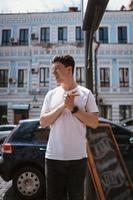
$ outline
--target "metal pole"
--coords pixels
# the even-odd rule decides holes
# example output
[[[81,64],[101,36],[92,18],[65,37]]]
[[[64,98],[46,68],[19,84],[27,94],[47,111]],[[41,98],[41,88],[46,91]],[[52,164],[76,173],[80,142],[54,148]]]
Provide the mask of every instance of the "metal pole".
[[[98,105],[98,88],[97,90],[98,85],[97,74],[97,58],[98,50],[100,46],[100,42],[97,41],[95,37],[94,36],[94,41],[96,44],[95,51],[94,49],[95,55],[94,56],[95,70],[95,97],[97,105]]]
[[[86,87],[90,89],[92,92],[93,94],[93,72],[92,57],[92,51],[93,35],[93,31],[90,32],[86,31],[85,38],[85,61],[86,77]]]
[[[83,19],[84,11],[83,0],[81,0],[81,23],[83,23]]]
[[[92,58],[92,50],[93,36],[93,32],[90,33],[89,31],[85,31],[85,73],[86,83],[86,87],[90,89],[93,93],[93,75]],[[85,183],[85,200],[96,200],[96,198],[94,186],[92,180],[92,178],[89,171],[88,167],[87,166],[87,171]],[[90,130],[88,127],[86,130],[86,131],[87,136]]]
[[[87,79],[88,75],[88,51],[89,43],[89,39],[88,35],[89,35],[88,31],[85,31],[85,82],[87,89],[88,87],[88,77]]]

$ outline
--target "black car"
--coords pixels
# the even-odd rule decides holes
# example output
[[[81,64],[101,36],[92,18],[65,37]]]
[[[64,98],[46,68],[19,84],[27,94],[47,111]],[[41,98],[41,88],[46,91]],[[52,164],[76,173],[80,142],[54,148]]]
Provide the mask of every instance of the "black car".
[[[133,130],[129,129],[128,128],[121,125],[110,120],[103,118],[99,118],[99,122],[101,123],[105,123],[110,124],[116,140],[119,145],[120,151],[121,149],[122,154],[125,154],[127,150],[128,153],[128,148],[129,150],[131,144],[130,143],[130,138],[133,137]]]
[[[21,121],[17,128],[13,130],[11,134],[7,137],[2,146],[2,155],[0,161],[0,174],[2,178],[6,181],[13,180],[13,187],[17,194],[24,199],[36,199],[43,195],[44,200],[45,198],[45,190],[46,192],[45,183],[45,152],[49,135],[49,128],[41,128],[38,119],[26,120]],[[130,161],[131,166],[129,166],[129,171],[131,171],[131,175],[133,179],[133,159],[131,159],[133,154],[132,146],[129,141],[132,133],[131,131],[127,129],[108,120],[103,119],[99,119],[100,123],[105,123],[110,124],[114,132],[114,134],[121,150],[122,154],[126,161]]]
[[[48,138],[49,134],[49,128],[40,128],[39,120],[25,120],[20,122],[20,123],[17,127],[5,140],[2,146],[2,156],[0,162],[0,174],[2,178],[6,181],[13,180],[13,187],[18,195],[19,196],[26,199],[36,199],[41,195],[45,196],[45,175],[44,177],[45,171],[45,152]]]
[[[120,122],[121,125],[133,131],[133,118],[128,118],[130,119],[126,119]]]
[[[120,123],[121,125],[125,127],[126,126],[133,126],[133,118],[127,118],[129,119],[122,120]]]
[[[4,124],[6,125],[2,124],[4,125],[0,125],[0,144],[3,143],[3,142],[5,139],[9,134],[16,126],[17,125],[11,124]]]

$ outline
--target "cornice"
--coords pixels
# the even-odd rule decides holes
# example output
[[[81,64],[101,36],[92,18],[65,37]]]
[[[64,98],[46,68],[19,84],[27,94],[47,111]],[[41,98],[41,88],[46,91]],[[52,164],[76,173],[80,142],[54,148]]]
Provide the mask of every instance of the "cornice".
[[[60,13],[62,12],[56,13],[52,12],[54,13],[48,14],[50,13],[28,13],[20,14],[22,13],[14,14],[0,15],[0,24],[2,25],[16,23],[16,24],[20,23],[24,24],[29,23],[39,23],[43,22],[47,23],[64,22],[66,21],[67,23],[70,22],[71,18],[74,21],[79,22],[79,21],[81,17],[81,13],[79,12],[68,12]]]
[[[109,22],[107,23],[112,22],[120,22],[123,21],[121,22],[125,21],[123,22],[127,21],[129,23],[130,20],[132,23],[133,19],[133,11],[127,12],[129,11],[123,12],[125,11],[120,11],[118,12],[105,12],[102,20],[101,23],[104,22]]]

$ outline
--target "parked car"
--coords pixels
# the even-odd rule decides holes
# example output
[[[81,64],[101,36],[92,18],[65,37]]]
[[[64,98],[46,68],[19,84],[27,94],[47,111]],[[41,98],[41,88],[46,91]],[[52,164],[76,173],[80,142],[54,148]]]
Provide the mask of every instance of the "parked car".
[[[133,144],[133,137],[130,138],[130,143]]]
[[[6,181],[13,180],[13,187],[16,193],[23,199],[36,199],[43,195],[45,196],[45,152],[48,138],[49,134],[49,128],[40,128],[39,120],[24,120],[19,122],[19,124],[5,140],[2,146],[2,155],[0,161],[0,174],[2,178]]]
[[[127,127],[125,127],[120,124],[114,122],[110,120],[103,118],[99,118],[99,122],[101,123],[105,123],[110,124],[113,132],[115,136],[116,140],[119,145],[121,152],[123,149],[125,153],[125,148],[127,148],[128,143],[130,146],[130,140],[129,140],[131,136],[132,138],[133,134],[133,130],[127,129]]]
[[[127,119],[120,121],[120,124],[125,127],[126,126],[133,126],[133,118],[128,118],[130,119]]]
[[[129,118],[129,119],[122,120],[120,123],[121,125],[133,131],[133,118]]]
[[[126,126],[126,128],[131,129],[129,130],[133,131],[133,125],[128,125],[130,126]]]
[[[13,187],[16,193],[23,199],[37,199],[43,195],[44,200],[45,200],[46,189],[45,186],[45,152],[49,135],[49,128],[41,128],[38,119],[30,120],[22,120],[19,124],[5,140],[2,146],[2,155],[0,161],[0,174],[2,178],[6,181],[13,180]],[[131,136],[132,132],[124,127],[123,127],[112,122],[111,121],[100,118],[100,123],[106,123],[110,124],[114,132],[114,134],[117,140],[123,155],[127,155],[124,157],[128,160],[133,155],[130,149],[130,144],[129,139]],[[133,162],[132,164],[131,169],[133,169]]]
[[[2,144],[4,140],[16,126],[17,125],[11,124],[8,124],[4,125],[0,125],[0,144]]]

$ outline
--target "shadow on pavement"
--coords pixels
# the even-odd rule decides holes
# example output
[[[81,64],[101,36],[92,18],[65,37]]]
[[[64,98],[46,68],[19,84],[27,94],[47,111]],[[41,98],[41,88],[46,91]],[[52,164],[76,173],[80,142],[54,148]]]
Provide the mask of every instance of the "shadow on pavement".
[[[16,200],[14,199],[19,200],[23,200],[21,199],[15,195],[15,193],[12,187],[13,186],[9,187],[7,191],[5,193],[3,197],[3,200]]]
[[[9,187],[7,191],[5,193],[2,200],[25,200],[23,199],[18,197],[15,193],[12,187],[13,186]],[[37,199],[40,200],[46,200],[43,198],[39,198],[41,199]],[[1,200],[1,199],[0,198],[0,200]]]

